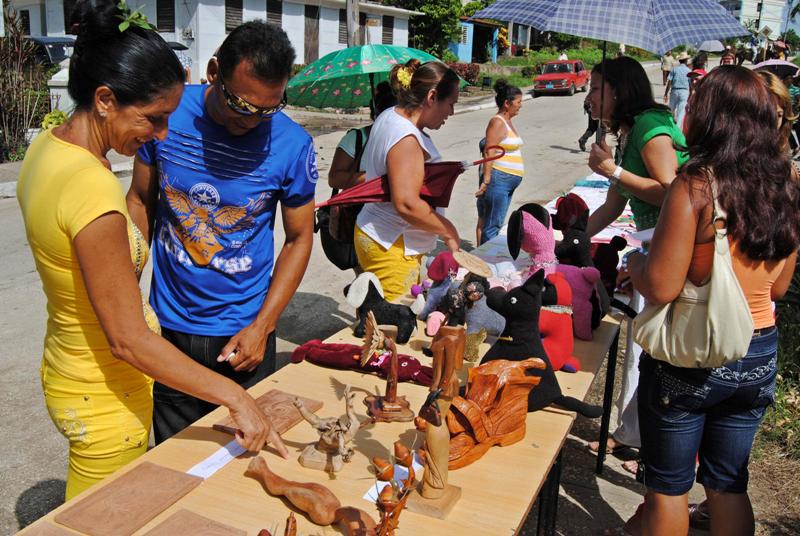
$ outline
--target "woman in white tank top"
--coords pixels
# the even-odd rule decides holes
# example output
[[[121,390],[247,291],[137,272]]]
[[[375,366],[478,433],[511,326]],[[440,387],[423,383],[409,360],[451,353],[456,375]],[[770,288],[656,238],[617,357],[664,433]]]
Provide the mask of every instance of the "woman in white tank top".
[[[359,264],[362,270],[374,273],[381,282],[386,299],[391,300],[407,293],[412,285],[419,281],[419,264],[421,255],[435,248],[437,236],[441,237],[451,251],[458,251],[460,242],[459,235],[453,224],[444,217],[442,210],[435,210],[419,196],[424,177],[424,163],[440,160],[439,152],[423,129],[439,129],[453,112],[453,107],[458,98],[458,76],[441,62],[430,62],[422,64],[414,59],[403,65],[394,66],[390,78],[390,83],[398,98],[398,105],[383,112],[374,123],[363,157],[366,168],[365,180],[373,180],[388,174],[391,202],[366,204],[358,216],[354,239]]]
[[[477,233],[477,243],[481,244],[497,236],[505,221],[513,193],[520,183],[524,174],[524,166],[521,149],[524,142],[512,125],[512,118],[520,112],[522,101],[522,93],[519,87],[508,85],[505,80],[501,79],[496,82],[494,87],[496,94],[495,100],[498,107],[498,114],[491,118],[486,130],[485,143],[486,147],[498,145],[506,151],[502,158],[485,164],[482,169],[482,180],[476,193],[478,214]],[[490,156],[488,151],[485,156]],[[495,150],[491,154],[499,152]]]

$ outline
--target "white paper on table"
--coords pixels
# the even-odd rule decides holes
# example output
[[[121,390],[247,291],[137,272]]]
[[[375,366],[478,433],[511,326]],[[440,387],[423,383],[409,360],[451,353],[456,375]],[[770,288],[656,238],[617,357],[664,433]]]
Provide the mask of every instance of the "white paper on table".
[[[187,471],[188,474],[206,479],[223,467],[235,458],[246,452],[246,449],[240,445],[236,440],[233,440],[204,460],[197,464]]]
[[[380,492],[389,482],[376,481],[367,491],[362,498],[374,504],[378,499]],[[408,478],[408,471],[404,466],[395,464],[394,469],[394,479],[399,483]],[[416,452],[415,451],[412,466],[418,481],[422,473],[424,468]]]

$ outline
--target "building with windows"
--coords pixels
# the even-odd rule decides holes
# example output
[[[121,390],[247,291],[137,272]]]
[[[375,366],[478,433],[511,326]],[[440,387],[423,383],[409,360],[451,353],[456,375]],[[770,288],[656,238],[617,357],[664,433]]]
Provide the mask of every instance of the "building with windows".
[[[192,60],[194,82],[203,74],[208,61],[229,32],[244,21],[262,19],[282,26],[292,41],[297,54],[297,63],[309,63],[328,53],[346,47],[347,38],[345,0],[295,0],[291,2],[278,0],[141,0],[128,2],[132,6],[142,6],[141,10],[158,29],[165,40],[181,42],[189,48],[185,52]],[[367,44],[390,44],[408,46],[408,22],[410,17],[421,13],[360,0],[360,42]],[[63,36],[68,32],[68,16],[76,0],[3,0],[18,11],[28,35]]]
[[[792,2],[791,0],[720,0],[721,4],[747,28],[749,23],[757,27],[758,31],[763,31],[766,27],[769,31],[764,33],[769,37],[775,39],[786,31],[789,24],[788,15]]]

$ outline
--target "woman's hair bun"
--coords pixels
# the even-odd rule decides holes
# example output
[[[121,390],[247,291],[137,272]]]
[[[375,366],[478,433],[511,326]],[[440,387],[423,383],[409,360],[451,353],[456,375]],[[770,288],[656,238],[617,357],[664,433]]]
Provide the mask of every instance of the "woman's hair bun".
[[[496,80],[493,86],[494,91],[499,94],[505,92],[506,88],[508,87],[508,83],[505,79],[499,78],[501,79]]]
[[[77,35],[76,48],[89,43],[115,40],[121,33],[118,25],[123,21],[125,14],[118,6],[118,2],[111,0],[78,0],[71,11],[69,21],[69,33]]]

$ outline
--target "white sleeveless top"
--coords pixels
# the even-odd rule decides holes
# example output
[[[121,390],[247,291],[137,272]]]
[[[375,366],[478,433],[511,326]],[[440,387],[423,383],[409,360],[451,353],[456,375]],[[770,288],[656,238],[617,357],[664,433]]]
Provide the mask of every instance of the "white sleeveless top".
[[[415,137],[425,153],[426,162],[435,162],[441,160],[440,154],[429,137],[418,129],[413,123],[401,115],[392,107],[381,113],[374,123],[361,160],[365,165],[366,180],[376,180],[387,173],[386,159],[390,149],[402,139],[410,135]],[[360,212],[356,223],[361,230],[388,251],[401,234],[404,238],[405,255],[410,256],[425,253],[435,248],[437,235],[415,228],[398,214],[391,202],[367,203]],[[443,209],[436,209],[440,214],[444,214]]]

